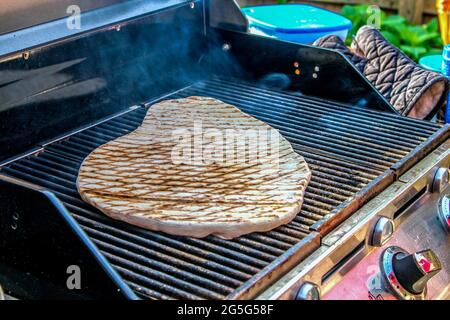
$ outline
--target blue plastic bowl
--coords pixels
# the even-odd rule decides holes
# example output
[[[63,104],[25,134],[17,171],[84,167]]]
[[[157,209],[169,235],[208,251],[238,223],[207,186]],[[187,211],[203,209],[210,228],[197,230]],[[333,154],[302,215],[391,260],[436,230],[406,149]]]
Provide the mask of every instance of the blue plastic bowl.
[[[326,35],[334,34],[345,40],[348,33],[352,26],[352,22],[346,18],[327,10],[308,5],[294,4],[286,5],[267,5],[242,8],[243,13],[247,16],[249,23],[250,31],[254,33],[268,36],[278,38],[283,40],[307,44],[313,42],[319,38]]]
[[[419,60],[419,64],[424,68],[428,70],[441,73],[442,71],[442,67],[443,59],[442,55],[433,55],[429,56],[425,56]]]

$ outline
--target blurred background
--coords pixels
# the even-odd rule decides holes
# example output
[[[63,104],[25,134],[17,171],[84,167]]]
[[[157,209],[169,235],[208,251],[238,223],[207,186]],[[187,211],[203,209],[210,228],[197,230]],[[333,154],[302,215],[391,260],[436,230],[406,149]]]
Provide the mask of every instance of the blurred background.
[[[441,54],[443,43],[439,27],[437,7],[437,0],[376,0],[372,1],[356,0],[319,0],[299,1],[277,0],[237,0],[241,7],[268,4],[286,4],[299,3],[312,5],[330,10],[339,13],[352,21],[353,26],[348,35],[347,42],[349,44],[353,36],[361,26],[367,24],[369,17],[372,12],[369,7],[376,6],[380,8],[380,27],[383,34],[388,40],[416,61],[425,56],[436,54]]]
[[[371,14],[370,7],[375,6],[381,10],[380,28],[384,36],[393,44],[399,48],[415,61],[419,61],[423,57],[441,53],[444,42],[449,42],[446,38],[450,33],[450,0],[444,0],[312,0],[291,1],[287,0],[236,0],[242,8],[258,5],[269,4],[306,4],[330,10],[340,14],[352,21],[353,25],[347,37],[347,44],[350,44],[352,37],[361,26],[366,24]],[[83,12],[120,2],[138,0],[0,0],[0,35],[22,29],[41,23],[57,19],[69,15],[67,8],[72,5],[78,5]],[[441,15],[441,22],[439,23],[437,8],[439,2],[448,3],[449,14]],[[445,25],[446,30],[441,37],[439,25]]]

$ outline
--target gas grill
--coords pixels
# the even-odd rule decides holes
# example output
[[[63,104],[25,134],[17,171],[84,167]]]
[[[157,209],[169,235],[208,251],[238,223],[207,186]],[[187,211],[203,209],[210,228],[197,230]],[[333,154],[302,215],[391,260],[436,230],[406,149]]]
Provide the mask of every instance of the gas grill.
[[[19,298],[217,299],[274,298],[296,298],[301,284],[307,282],[311,293],[339,273],[344,262],[361,260],[352,256],[377,245],[364,240],[370,223],[381,217],[373,210],[370,219],[355,218],[406,175],[419,171],[423,162],[431,163],[431,169],[448,166],[450,159],[448,148],[449,127],[429,122],[401,117],[355,68],[341,55],[335,52],[246,34],[246,23],[235,2],[212,1],[128,1],[84,13],[89,28],[65,36],[34,43],[28,35],[45,30],[56,30],[66,19],[57,20],[15,32],[15,38],[31,40],[21,49],[10,34],[0,36],[0,41],[13,41],[14,52],[4,53],[0,63],[0,95],[7,97],[0,107],[0,117],[2,161],[0,165],[0,245],[4,253],[0,258],[0,283],[6,293]],[[233,105],[277,129],[307,161],[312,171],[312,179],[307,189],[302,210],[292,222],[269,232],[251,234],[232,240],[225,240],[212,236],[200,239],[175,236],[146,230],[113,220],[81,200],[76,188],[77,171],[85,157],[96,148],[137,128],[152,105],[161,100],[186,97],[193,95],[213,97]],[[336,250],[331,239],[343,238],[365,222],[359,243],[345,244],[345,250]],[[403,211],[419,199],[416,192],[397,193]],[[71,289],[67,281],[73,266],[80,269],[82,288]],[[319,269],[320,279],[310,276]],[[132,12],[124,18],[122,12]]]

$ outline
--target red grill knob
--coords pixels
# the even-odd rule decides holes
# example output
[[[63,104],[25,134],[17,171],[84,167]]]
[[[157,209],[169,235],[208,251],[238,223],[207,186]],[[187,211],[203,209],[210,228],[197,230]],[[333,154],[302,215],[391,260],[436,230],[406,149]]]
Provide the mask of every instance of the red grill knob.
[[[381,260],[381,268],[384,281],[387,287],[400,299],[409,299],[420,300],[425,299],[427,287],[427,282],[438,273],[442,268],[441,264],[435,253],[431,250],[424,250],[413,254],[409,254],[403,249],[394,246],[388,248],[383,252]]]

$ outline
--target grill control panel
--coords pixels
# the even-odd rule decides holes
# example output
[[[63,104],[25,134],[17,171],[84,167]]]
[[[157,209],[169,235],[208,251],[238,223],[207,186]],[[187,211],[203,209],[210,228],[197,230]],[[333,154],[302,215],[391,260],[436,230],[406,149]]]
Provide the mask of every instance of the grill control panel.
[[[390,300],[403,299],[450,299],[450,236],[449,232],[450,190],[447,173],[448,169],[438,169],[434,173],[429,190],[417,203],[402,214],[402,221],[387,241],[372,251],[354,266],[341,278],[339,282],[322,295],[322,299]]]

